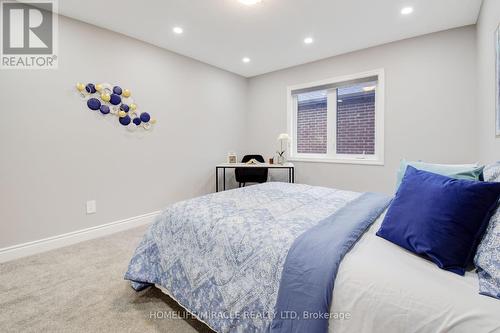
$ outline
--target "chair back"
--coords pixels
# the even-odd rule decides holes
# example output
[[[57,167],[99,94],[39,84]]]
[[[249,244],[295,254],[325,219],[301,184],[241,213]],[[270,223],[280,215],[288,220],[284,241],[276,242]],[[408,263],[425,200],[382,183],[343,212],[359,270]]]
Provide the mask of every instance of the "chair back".
[[[244,155],[241,162],[244,163],[245,163],[251,160],[252,159],[254,159],[262,163],[266,162],[265,161],[262,155]]]
[[[268,175],[268,168],[235,168],[235,177],[237,182],[242,183],[263,183],[267,181]],[[262,155],[245,155],[242,159],[242,163],[246,163],[252,159],[254,159],[262,163],[266,162],[265,161]]]

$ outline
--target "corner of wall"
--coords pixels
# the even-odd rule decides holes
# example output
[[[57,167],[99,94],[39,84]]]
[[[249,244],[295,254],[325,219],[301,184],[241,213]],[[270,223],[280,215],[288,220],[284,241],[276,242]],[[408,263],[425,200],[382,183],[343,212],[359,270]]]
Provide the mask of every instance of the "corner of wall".
[[[481,7],[476,25],[476,63],[477,67],[476,84],[477,89],[476,92],[477,135],[477,143],[479,160],[483,163],[489,163],[500,160],[500,138],[496,137],[495,131],[496,111],[496,76],[495,33],[500,21],[500,2],[496,0],[484,0]]]

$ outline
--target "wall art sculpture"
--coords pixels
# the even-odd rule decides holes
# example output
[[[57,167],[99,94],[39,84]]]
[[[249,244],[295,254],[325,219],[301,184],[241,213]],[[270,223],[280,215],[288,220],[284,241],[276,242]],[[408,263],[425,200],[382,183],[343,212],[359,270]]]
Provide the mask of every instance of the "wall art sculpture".
[[[149,113],[145,112],[139,111],[137,105],[131,96],[130,90],[124,89],[117,85],[112,85],[108,83],[98,83],[100,84],[89,83],[85,85],[82,83],[77,83],[76,88],[86,101],[88,109],[99,112],[103,115],[109,115],[116,116],[121,125],[131,129],[142,128],[149,131],[157,121],[151,117]]]

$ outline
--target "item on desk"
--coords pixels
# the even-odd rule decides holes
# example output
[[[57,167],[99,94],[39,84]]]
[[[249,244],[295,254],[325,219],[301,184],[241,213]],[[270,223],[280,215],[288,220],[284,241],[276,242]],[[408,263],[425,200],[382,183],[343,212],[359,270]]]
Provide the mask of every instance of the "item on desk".
[[[250,160],[245,163],[247,164],[260,164],[262,163],[257,160],[253,158],[251,159]]]
[[[228,153],[228,155],[227,159],[228,163],[237,163],[237,155],[233,153]]]
[[[285,159],[284,155],[285,151],[280,151],[282,152],[277,151],[278,156],[277,157],[277,164],[282,165],[284,164],[285,160]]]
[[[272,157],[270,158],[269,159],[269,164],[274,164],[274,158]]]
[[[278,158],[278,164],[282,165],[285,161],[285,157],[286,147],[288,144],[288,142],[290,139],[289,135],[286,133],[282,133],[278,136],[277,140],[280,141],[280,148],[281,148],[278,152],[277,150]],[[285,148],[283,147],[283,143],[285,140]]]

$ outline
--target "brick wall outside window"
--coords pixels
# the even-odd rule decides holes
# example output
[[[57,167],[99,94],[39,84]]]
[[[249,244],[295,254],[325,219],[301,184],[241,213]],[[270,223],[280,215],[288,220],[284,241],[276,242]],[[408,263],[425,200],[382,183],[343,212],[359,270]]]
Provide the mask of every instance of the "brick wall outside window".
[[[349,94],[339,94],[337,105],[337,154],[374,154],[375,150],[375,91],[369,92],[361,92]],[[304,153],[327,154],[327,97],[322,98],[310,99],[298,102],[297,123],[297,153]]]
[[[327,154],[327,97],[316,99],[311,99],[298,102],[297,123],[297,153],[308,153]]]
[[[337,104],[337,154],[375,154],[375,91],[345,95],[339,95],[339,100]]]

